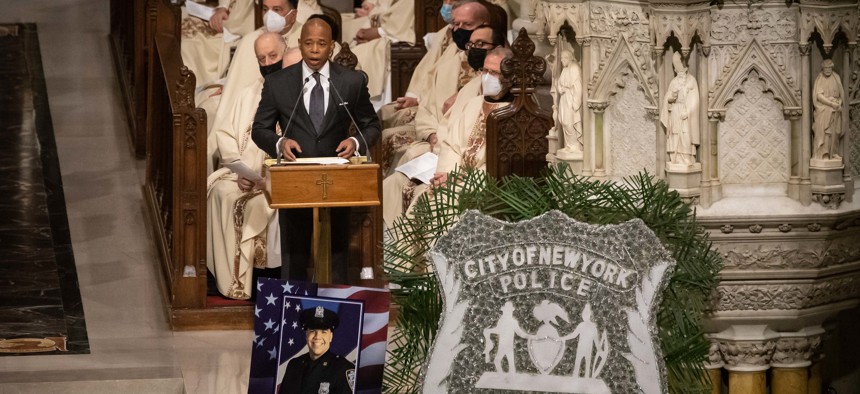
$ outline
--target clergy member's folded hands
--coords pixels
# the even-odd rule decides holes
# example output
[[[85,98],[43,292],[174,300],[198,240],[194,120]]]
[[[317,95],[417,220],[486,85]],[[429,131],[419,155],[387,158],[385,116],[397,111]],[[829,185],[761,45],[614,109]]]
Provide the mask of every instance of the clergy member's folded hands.
[[[212,29],[219,33],[223,33],[223,27],[224,21],[229,18],[229,10],[223,7],[219,7],[214,10],[214,14],[210,17],[209,24]]]
[[[413,97],[405,97],[405,96],[396,99],[395,109],[399,110],[405,108],[413,107],[418,105],[418,99]]]
[[[369,28],[363,28],[358,30],[356,34],[355,39],[358,43],[362,43],[370,41],[376,39],[380,38],[379,29],[371,27]]]

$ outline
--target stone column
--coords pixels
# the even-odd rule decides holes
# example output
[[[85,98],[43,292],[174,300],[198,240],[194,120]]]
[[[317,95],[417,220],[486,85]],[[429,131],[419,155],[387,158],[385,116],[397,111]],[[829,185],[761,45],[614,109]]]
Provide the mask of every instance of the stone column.
[[[707,371],[711,387],[711,394],[722,394],[722,371],[724,364],[719,349],[719,343],[706,335],[710,341],[710,345],[708,359],[705,364],[705,367]]]
[[[594,163],[593,151],[595,153],[593,140],[594,130],[594,125],[592,119],[592,114],[590,110],[583,111],[582,117],[583,133],[583,164],[582,175],[587,176],[593,175]],[[581,66],[583,86],[583,103],[588,103],[588,81],[590,81],[592,76],[591,53],[591,38],[585,38],[579,41],[582,48],[582,57]]]
[[[768,329],[763,325],[748,325],[746,326],[734,326],[720,333],[713,336],[718,342],[720,351],[726,364],[725,368],[729,371],[729,394],[767,394],[766,377],[769,367],[770,360],[776,347],[776,341],[778,334]]]
[[[593,113],[593,129],[594,133],[593,146],[593,150],[594,154],[593,159],[593,167],[594,169],[593,176],[598,177],[606,176],[605,162],[604,158],[605,156],[604,151],[605,147],[604,138],[604,112],[608,105],[608,102],[590,102],[588,104],[589,111]]]
[[[699,64],[698,77],[699,84],[702,88],[699,89],[700,95],[699,103],[700,117],[700,142],[699,161],[702,167],[700,186],[700,199],[699,203],[706,208],[711,205],[710,194],[711,190],[710,167],[711,164],[708,159],[711,151],[708,112],[709,105],[708,94],[709,69],[708,64],[710,50],[710,46],[699,46],[701,56]]]
[[[854,186],[854,181],[849,169],[851,168],[850,162],[851,158],[850,151],[851,142],[850,137],[850,101],[849,97],[851,90],[850,85],[851,77],[850,73],[851,69],[851,56],[857,44],[850,42],[843,52],[843,64],[842,71],[843,90],[845,94],[843,101],[843,124],[842,154],[844,170],[843,175],[843,180],[845,184],[845,202],[853,202]]]
[[[802,205],[807,206],[811,204],[812,195],[811,188],[811,183],[809,171],[809,160],[811,157],[811,138],[812,120],[810,76],[810,44],[800,44],[799,48],[801,56],[801,90],[802,106],[801,151],[800,170],[801,177],[799,189],[799,199]]]
[[[709,157],[702,156],[702,162],[708,161],[710,173],[703,173],[703,181],[706,177],[710,182],[710,192],[706,198],[703,190],[702,199],[709,198],[708,205],[701,204],[707,206],[721,199],[721,183],[719,179],[719,164],[717,142],[717,138],[719,127],[719,122],[724,118],[724,113],[714,111],[714,112],[709,111],[707,116],[708,120],[708,126],[707,130],[708,138],[700,142],[709,145]]]
[[[771,361],[772,371],[771,387],[773,393],[796,394],[807,394],[809,383],[809,367],[813,356],[820,346],[820,335],[825,331],[819,327],[815,327],[794,333],[781,333],[779,338],[776,342],[776,347]]]
[[[805,160],[802,155],[801,127],[802,117],[802,111],[785,111],[785,115],[789,118],[791,127],[790,150],[790,176],[788,184],[788,196],[795,200],[800,200],[801,166],[801,162]]]
[[[657,133],[656,138],[656,175],[658,178],[665,179],[666,147],[666,133],[664,127],[660,121],[659,114],[662,104],[662,98],[667,88],[667,82],[665,78],[664,63],[665,65],[665,49],[656,45],[652,50],[652,57],[656,60],[655,73],[658,79],[658,90],[657,107],[658,115],[655,120]]]

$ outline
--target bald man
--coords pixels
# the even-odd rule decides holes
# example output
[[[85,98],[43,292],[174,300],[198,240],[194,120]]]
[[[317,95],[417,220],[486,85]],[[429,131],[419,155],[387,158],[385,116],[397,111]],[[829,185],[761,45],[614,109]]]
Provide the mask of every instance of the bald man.
[[[267,155],[250,140],[252,122],[259,102],[265,76],[280,71],[284,65],[294,64],[301,59],[292,54],[292,64],[285,54],[289,52],[282,36],[276,33],[264,33],[253,42],[259,71],[254,82],[243,91],[230,112],[229,121],[224,123],[212,133],[216,150],[220,156],[220,167],[208,177],[207,202],[208,207],[207,266],[214,277],[219,292],[228,298],[239,299],[250,299],[254,268],[273,268],[281,265],[281,254],[279,228],[274,209],[270,209],[262,191],[264,183],[262,167]],[[247,169],[248,173],[243,173],[241,169]]]
[[[299,42],[302,61],[266,78],[253,126],[252,136],[255,143],[273,157],[281,156],[290,162],[302,157],[339,157],[348,158],[358,151],[366,154],[369,144],[375,143],[380,133],[379,123],[370,101],[367,87],[363,75],[329,61],[334,46],[331,27],[323,19],[309,19],[303,26]],[[312,209],[290,209],[279,211],[282,231],[289,234],[289,245],[284,238],[285,254],[282,267],[282,277],[286,279],[307,279],[311,245]],[[332,209],[332,278],[335,283],[346,283],[348,239],[348,209]],[[361,141],[349,135],[351,122],[350,113],[364,137]],[[283,135],[276,134],[276,126],[280,126]]]

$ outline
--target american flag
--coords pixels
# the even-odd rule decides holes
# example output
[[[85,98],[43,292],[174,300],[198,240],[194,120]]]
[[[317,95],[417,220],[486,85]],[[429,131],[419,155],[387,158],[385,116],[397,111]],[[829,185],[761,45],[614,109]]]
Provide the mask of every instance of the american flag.
[[[253,345],[249,389],[250,394],[272,394],[276,388],[278,376],[278,360],[284,363],[293,356],[287,356],[288,351],[283,351],[278,358],[281,324],[275,323],[284,321],[284,297],[307,296],[319,296],[345,300],[364,301],[363,324],[359,349],[347,352],[333,341],[332,350],[339,349],[338,354],[347,354],[357,351],[356,394],[372,394],[381,393],[387,335],[387,325],[389,317],[390,293],[384,289],[366,288],[354,286],[323,285],[318,288],[318,284],[268,278],[259,278],[257,302],[255,309],[255,337]],[[298,350],[306,349],[304,335],[300,335],[300,341],[294,340],[294,345],[299,342]],[[341,321],[359,321],[358,317],[341,316]],[[292,320],[285,327],[292,328]],[[353,362],[356,357],[349,357]]]

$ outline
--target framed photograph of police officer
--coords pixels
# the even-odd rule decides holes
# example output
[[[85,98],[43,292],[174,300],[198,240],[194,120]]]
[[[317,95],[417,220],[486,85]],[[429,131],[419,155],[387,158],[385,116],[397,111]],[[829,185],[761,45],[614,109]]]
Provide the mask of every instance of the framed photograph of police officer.
[[[359,359],[363,322],[364,302],[359,300],[350,300],[320,297],[290,295],[283,298],[283,318],[280,325],[279,364],[275,393],[290,394],[351,394],[355,392]]]

